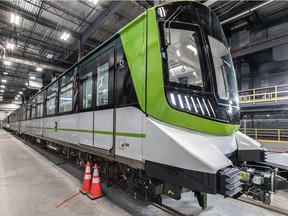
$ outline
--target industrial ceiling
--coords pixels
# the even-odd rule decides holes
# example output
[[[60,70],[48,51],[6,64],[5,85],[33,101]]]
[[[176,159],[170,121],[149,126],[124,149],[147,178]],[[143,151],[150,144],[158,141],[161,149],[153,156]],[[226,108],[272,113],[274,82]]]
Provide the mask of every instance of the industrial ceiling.
[[[43,78],[43,87],[50,83],[52,79],[58,76],[84,56],[148,8],[149,8],[164,1],[147,1],[129,0],[121,1],[87,0],[82,1],[78,0],[63,1],[18,0],[0,1],[0,95],[1,99],[0,103],[11,103],[18,96],[26,100],[38,91],[27,88],[28,77],[32,75]],[[260,22],[280,12],[285,12],[288,8],[288,3],[285,1],[223,1],[210,0],[201,2],[212,8],[219,17],[227,34],[231,34],[231,30],[242,23]],[[3,47],[6,51],[4,57]]]

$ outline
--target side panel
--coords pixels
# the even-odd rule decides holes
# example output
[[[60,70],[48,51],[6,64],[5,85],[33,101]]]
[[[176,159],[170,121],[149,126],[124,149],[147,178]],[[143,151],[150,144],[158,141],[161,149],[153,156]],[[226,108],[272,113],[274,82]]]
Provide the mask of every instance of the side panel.
[[[78,121],[77,122],[78,129],[84,131],[81,133],[79,133],[79,139],[78,143],[80,144],[89,145],[93,145],[93,111],[89,111],[91,112],[83,112],[75,115],[79,116],[78,117]],[[85,131],[87,132],[84,132]]]
[[[122,156],[141,161],[143,160],[143,146],[146,135],[143,128],[143,118],[146,118],[144,113],[140,110],[136,108],[132,107],[126,107],[122,108],[116,109],[116,147],[115,151],[116,155]]]
[[[77,131],[77,121],[78,117],[77,113],[72,115],[67,115],[61,116],[49,117],[44,119],[44,128],[43,126],[44,131],[43,136],[45,137],[63,141],[68,142],[75,144],[78,144],[78,137],[79,135]]]
[[[216,174],[218,170],[232,165],[231,161],[229,160],[217,145],[221,140],[221,136],[215,137],[215,139],[218,139],[217,143],[212,141],[211,136],[208,140],[205,135],[205,134],[182,128],[164,123],[149,117],[147,119],[147,143],[145,147],[145,160],[188,170]],[[225,144],[234,146],[229,149],[233,152],[235,148],[235,139],[233,135],[230,138],[230,144]],[[227,137],[223,137],[223,142],[227,141]]]
[[[94,111],[94,146],[100,148],[108,150],[112,149],[113,145],[113,109],[110,109],[106,110]]]

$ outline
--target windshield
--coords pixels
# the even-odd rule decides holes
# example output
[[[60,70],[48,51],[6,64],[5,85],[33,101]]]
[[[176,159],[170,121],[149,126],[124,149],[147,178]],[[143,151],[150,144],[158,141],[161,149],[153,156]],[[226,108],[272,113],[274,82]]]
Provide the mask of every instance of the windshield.
[[[182,29],[178,29],[170,28],[171,39],[170,44],[167,49],[168,58],[169,76],[169,82],[171,83],[183,85],[194,88],[203,88],[203,82],[200,64],[199,53],[197,46],[199,46],[198,38],[198,33],[194,31]]]
[[[218,97],[223,100],[228,101],[229,101],[230,104],[234,103],[238,104],[238,92],[235,73],[233,64],[230,53],[229,52],[227,47],[221,42],[213,37],[208,35],[208,38],[210,45],[213,58],[217,88]]]

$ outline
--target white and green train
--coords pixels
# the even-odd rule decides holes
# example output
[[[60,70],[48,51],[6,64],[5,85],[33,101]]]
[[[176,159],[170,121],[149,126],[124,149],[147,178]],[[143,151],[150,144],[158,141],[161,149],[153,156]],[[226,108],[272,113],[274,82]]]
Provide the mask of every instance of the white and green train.
[[[19,134],[36,140],[43,145],[77,161],[82,167],[87,160],[102,164],[101,172],[109,181],[117,182],[123,186],[132,189],[146,198],[160,201],[160,195],[163,193],[180,200],[182,188],[187,188],[195,192],[200,205],[205,208],[205,193],[235,197],[244,192],[266,203],[270,202],[272,194],[287,182],[273,172],[262,169],[256,169],[249,165],[249,161],[265,161],[265,151],[260,148],[260,144],[238,131],[240,116],[236,79],[232,61],[224,34],[218,18],[210,9],[199,3],[192,1],[176,1],[150,8],[74,65],[48,86],[24,104],[4,121],[4,127]]]

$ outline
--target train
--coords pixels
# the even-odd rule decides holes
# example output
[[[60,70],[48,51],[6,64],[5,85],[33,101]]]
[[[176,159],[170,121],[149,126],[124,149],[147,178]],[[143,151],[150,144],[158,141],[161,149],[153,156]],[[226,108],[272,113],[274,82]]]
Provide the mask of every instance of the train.
[[[33,140],[41,145],[60,153],[83,167],[86,161],[100,164],[100,173],[107,178],[107,182],[116,183],[148,200],[153,200],[161,204],[161,195],[165,194],[179,201],[183,188],[193,191],[202,209],[207,208],[207,194],[220,194],[226,197],[237,197],[244,193],[267,204],[271,203],[274,193],[286,187],[287,181],[277,174],[277,170],[254,165],[254,161],[265,162],[267,152],[259,143],[239,131],[240,123],[240,113],[237,83],[233,63],[226,39],[219,20],[212,10],[197,1],[172,1],[148,9],[76,63],[50,84],[23,104],[3,121],[3,127],[23,137]]]

